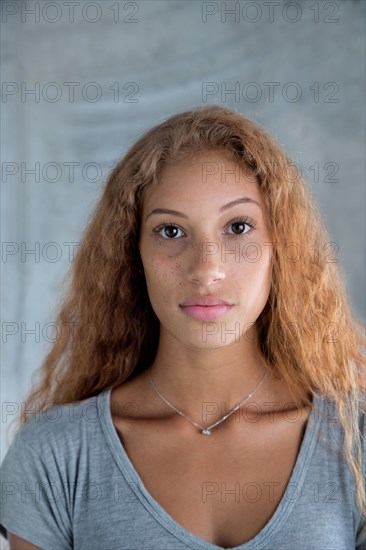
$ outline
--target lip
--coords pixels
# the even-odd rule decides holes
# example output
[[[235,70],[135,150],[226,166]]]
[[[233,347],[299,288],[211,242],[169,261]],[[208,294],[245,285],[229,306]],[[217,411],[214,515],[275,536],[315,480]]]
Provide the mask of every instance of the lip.
[[[213,320],[221,317],[234,306],[233,305],[225,303],[207,306],[197,305],[180,305],[181,309],[189,316],[195,319],[200,320]]]
[[[233,304],[227,301],[223,300],[216,296],[208,295],[204,296],[195,296],[187,300],[181,304],[178,304],[182,307],[191,306],[205,306],[203,307],[222,305],[227,305],[232,306]]]

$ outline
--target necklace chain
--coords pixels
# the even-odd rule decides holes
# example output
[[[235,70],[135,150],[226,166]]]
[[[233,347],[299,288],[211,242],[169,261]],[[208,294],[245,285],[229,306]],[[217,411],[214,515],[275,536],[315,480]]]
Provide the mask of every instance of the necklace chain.
[[[266,378],[267,372],[265,372],[262,378],[252,391],[237,405],[232,409],[218,421],[210,426],[206,427],[202,426],[194,421],[188,416],[186,414],[179,410],[165,397],[161,393],[155,385],[151,377],[150,370],[148,376],[150,382],[153,388],[161,399],[169,406],[179,414],[185,418],[201,431],[202,435],[211,435],[211,429],[217,426],[225,420],[235,412],[243,404],[252,397],[262,384],[265,378]]]

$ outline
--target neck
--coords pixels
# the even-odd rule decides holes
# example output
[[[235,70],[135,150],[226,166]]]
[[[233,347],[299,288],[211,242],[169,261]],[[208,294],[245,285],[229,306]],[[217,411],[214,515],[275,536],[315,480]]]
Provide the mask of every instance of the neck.
[[[163,396],[179,410],[197,422],[203,424],[211,424],[219,420],[254,390],[267,371],[267,376],[255,393],[248,399],[248,403],[260,403],[268,399],[268,388],[270,372],[261,353],[255,343],[256,339],[247,340],[214,349],[187,348],[174,339],[167,333],[163,332],[160,336],[158,351],[154,361],[148,370],[156,387]],[[151,391],[155,394],[154,399],[160,401],[160,406],[166,410],[169,408],[158,396],[151,386]]]

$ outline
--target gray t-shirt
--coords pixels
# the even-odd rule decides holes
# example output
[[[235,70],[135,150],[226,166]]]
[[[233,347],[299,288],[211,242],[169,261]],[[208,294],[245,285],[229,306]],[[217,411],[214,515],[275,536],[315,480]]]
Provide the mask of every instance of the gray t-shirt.
[[[2,501],[0,532],[6,538],[7,530],[43,549],[112,550],[182,550],[190,549],[217,550],[223,549],[196,536],[177,523],[147,491],[121,443],[110,412],[110,388],[95,396],[70,404],[55,406],[32,417],[15,436],[1,465]],[[256,549],[273,550],[360,550],[366,548],[366,525],[356,507],[354,478],[341,455],[342,437],[334,403],[316,394],[299,453],[284,495],[269,521],[254,538],[234,548],[238,550]],[[360,413],[359,428],[365,437],[365,414]]]

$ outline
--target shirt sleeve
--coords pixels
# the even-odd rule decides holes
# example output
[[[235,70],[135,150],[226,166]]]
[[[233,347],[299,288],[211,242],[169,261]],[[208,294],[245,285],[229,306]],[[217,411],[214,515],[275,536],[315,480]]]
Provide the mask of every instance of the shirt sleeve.
[[[21,431],[16,435],[5,456],[0,468],[1,478],[1,505],[0,532],[7,540],[9,531],[44,550],[64,550],[72,548],[72,532],[70,519],[67,509],[67,499],[65,493],[65,488],[51,447],[42,446],[40,454],[23,439]]]

